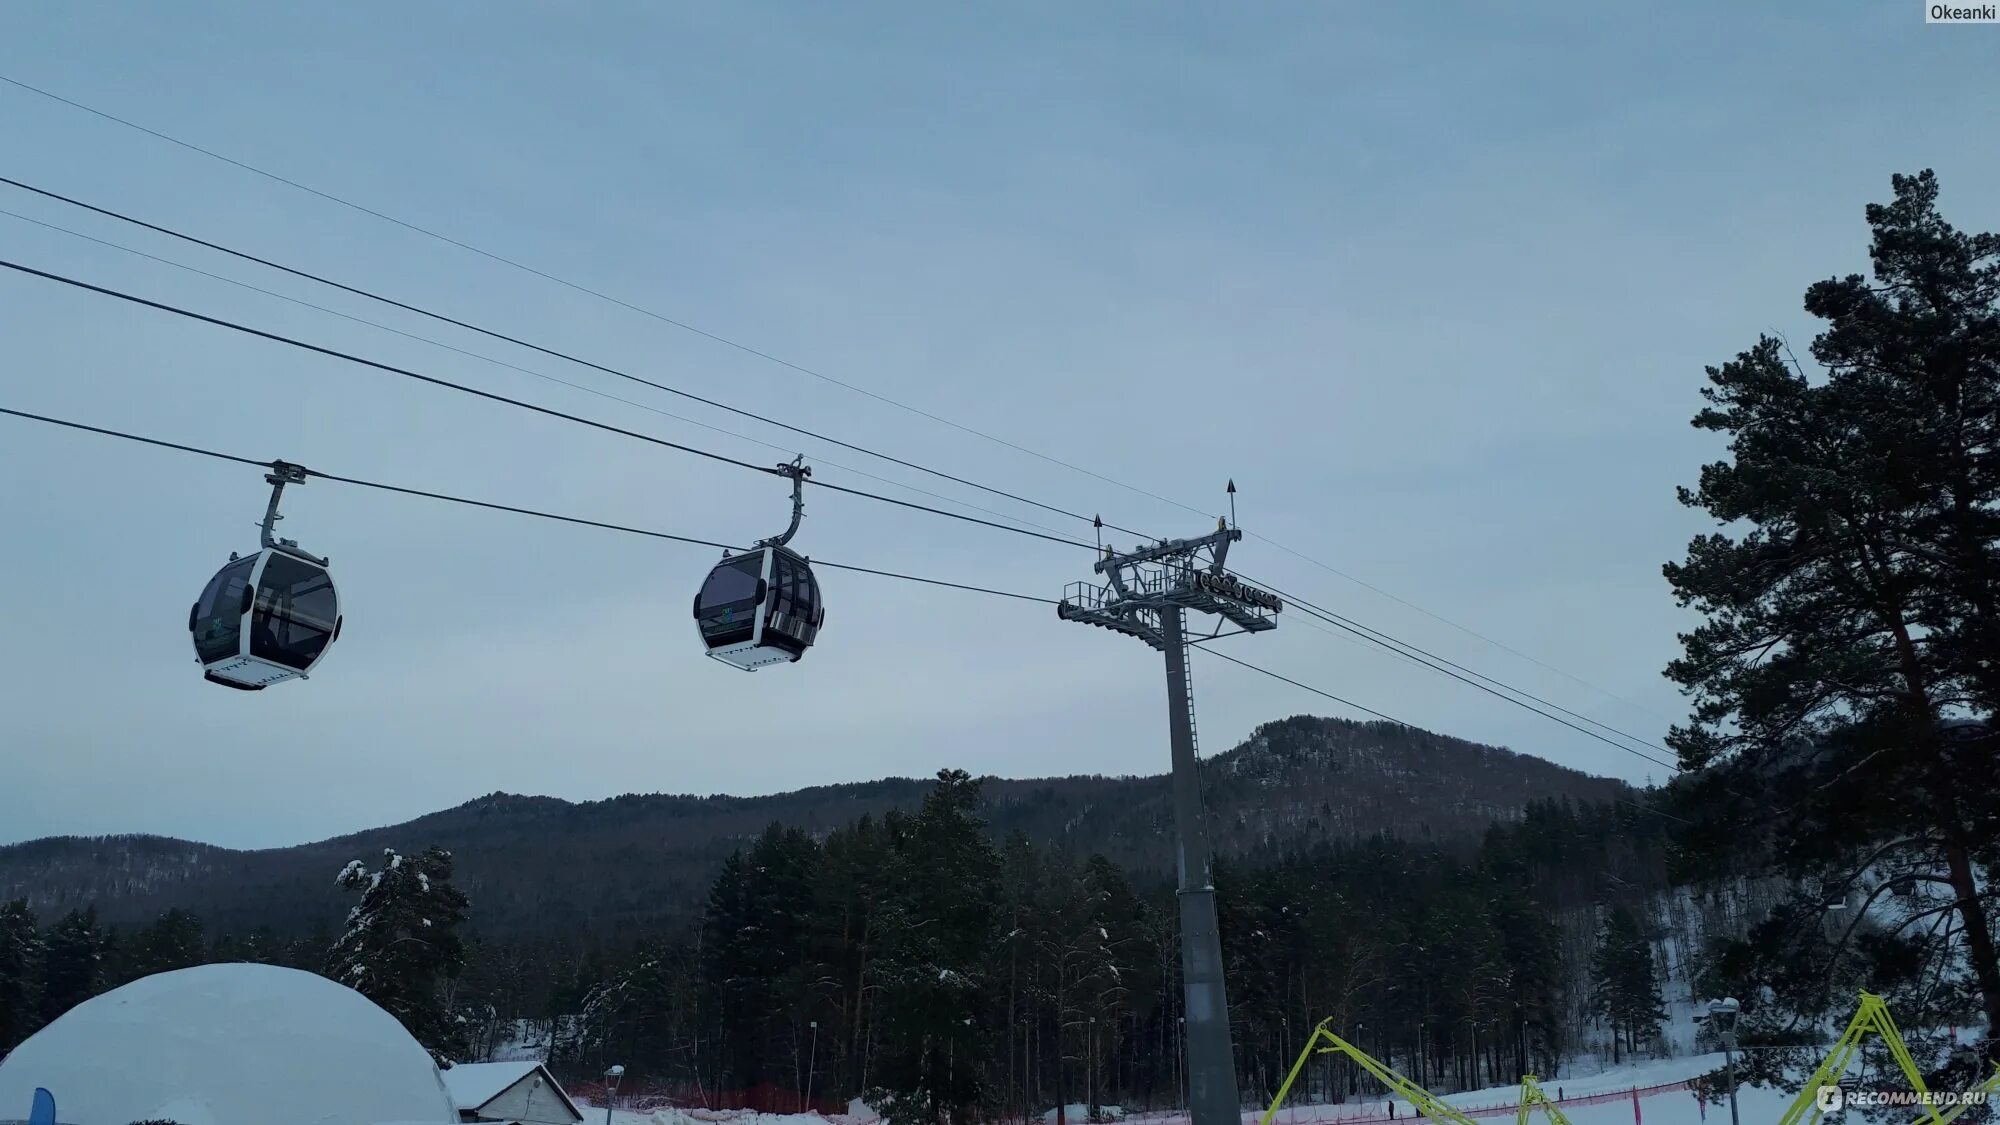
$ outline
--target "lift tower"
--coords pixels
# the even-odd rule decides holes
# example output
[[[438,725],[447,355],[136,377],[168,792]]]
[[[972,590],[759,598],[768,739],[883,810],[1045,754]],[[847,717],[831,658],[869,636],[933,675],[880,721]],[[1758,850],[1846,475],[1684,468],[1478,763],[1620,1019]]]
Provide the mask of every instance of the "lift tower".
[[[1239,1125],[1241,1109],[1233,1057],[1211,869],[1211,856],[1196,768],[1196,741],[1183,612],[1211,613],[1249,633],[1273,629],[1283,602],[1269,593],[1241,583],[1223,567],[1228,549],[1243,533],[1218,519],[1217,531],[1196,539],[1167,540],[1120,555],[1107,546],[1095,567],[1106,583],[1071,583],[1058,607],[1059,616],[1136,637],[1165,655],[1175,816],[1178,839],[1178,883],[1190,1106],[1193,1125]],[[1208,640],[1222,634],[1220,620]]]

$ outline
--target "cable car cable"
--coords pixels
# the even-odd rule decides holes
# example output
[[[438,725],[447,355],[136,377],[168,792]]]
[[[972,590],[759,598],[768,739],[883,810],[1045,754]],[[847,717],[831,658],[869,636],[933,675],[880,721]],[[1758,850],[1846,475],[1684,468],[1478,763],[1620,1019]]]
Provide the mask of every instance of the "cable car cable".
[[[718,542],[414,488],[306,468],[303,474],[319,479],[361,487],[683,543],[733,551],[740,548]],[[0,414],[260,468],[270,468],[271,462],[1,406]],[[1047,605],[1057,604],[1052,599],[851,564],[814,559],[815,565]],[[1201,649],[1208,654],[1283,681],[1384,720],[1408,727],[1412,724],[1278,673],[1210,649]],[[1563,724],[1614,746],[1619,746],[1586,729]],[[1534,712],[1556,721],[1562,721],[1541,712]],[[1668,765],[1640,754],[1656,764]]]
[[[1580,726],[1554,714],[1541,710],[1526,700],[1513,697],[1441,664],[1426,664],[1433,670],[1598,741],[1629,754],[1678,773],[1680,766],[1614,740],[1586,727]],[[1359,630],[1344,624],[1331,615],[1317,614],[1301,602],[1299,607],[1335,626],[1388,648]]]
[[[1554,673],[1606,697],[1670,722],[1675,720],[1655,709],[1609,690],[1415,603],[1256,532],[1245,532],[1247,536],[1311,564],[1336,576],[1451,627],[1488,645]]]
[[[762,359],[1040,459],[1198,514],[1208,514],[1147,490],[1111,478],[841,380],[827,374],[547,272],[521,262],[284,177],[255,166],[61,96],[0,73],[0,81],[53,100],[315,196],[598,299]]]
[[[2,259],[0,265],[15,271],[325,355],[595,428],[652,443],[769,475],[783,475],[776,470],[716,453],[435,377],[308,342]],[[1048,541],[1095,550],[1094,545],[1020,528],[822,481],[810,481],[823,488]],[[1602,742],[1673,770],[1677,767],[1599,735],[1453,671],[1433,664],[1433,669]],[[1384,643],[1320,610],[1326,622],[1387,647]]]
[[[1085,519],[1089,517],[1009,492],[979,484],[979,483],[791,425],[749,411],[742,410],[566,353],[531,343],[525,340],[323,277],[304,270],[296,269],[244,251],[236,250],[236,249],[143,220],[105,207],[95,205],[5,176],[0,176],[0,182],[64,203],[242,259],[241,259],[294,275],[414,313],[431,318],[700,402],[762,422],[821,440],[1073,518]],[[645,409],[652,408],[610,395],[605,395],[604,393],[489,357],[484,356],[350,315],[321,307],[316,305],[219,276],[195,268],[112,243],[104,242],[93,238],[23,216],[13,216],[105,245],[112,246],[157,261],[193,271],[203,275],[432,344],[572,387],[573,388],[596,393],[614,400]],[[1659,747],[1658,744],[1632,735],[1609,725],[1520,689],[1516,688],[1490,676],[1483,674],[1404,642],[1390,635],[1342,617],[1339,622],[1332,622],[1352,633],[1357,628],[1375,636],[1367,636],[1358,632],[1356,635],[1364,635],[1364,638],[1382,646],[1384,639],[1394,645],[1404,645],[1434,659],[1452,666],[1480,679],[1518,693],[1546,706],[1643,745],[1661,749],[1663,752],[1666,752],[1664,747]],[[1353,581],[1379,594],[1392,599],[1411,608],[1416,609],[1447,624],[1456,624],[1407,601],[1353,577],[1261,535],[1256,535],[1256,538],[1277,547],[1304,560],[1313,563],[1334,574]],[[1479,639],[1529,660],[1553,672],[1575,679],[1577,678],[1471,630],[1463,630]],[[1277,591],[1275,587],[1270,588],[1298,604],[1310,606],[1304,599]],[[1132,530],[1114,524],[1107,524],[1115,530],[1125,532],[1127,534],[1144,535]],[[813,482],[824,486],[834,488],[836,491],[856,491],[842,488],[840,485],[826,485],[825,482]],[[979,509],[1001,518],[1013,518],[989,509]],[[718,429],[695,421],[683,418],[678,419],[711,429]],[[927,494],[948,502],[958,502],[934,493]],[[873,497],[873,494],[855,492],[859,494],[898,503],[890,498]],[[655,410],[656,413],[675,418],[680,417],[669,413]],[[730,435],[755,442],[757,439],[743,437],[743,435]],[[877,477],[883,483],[895,484]],[[1594,686],[1586,682],[1580,681],[1586,686]],[[1330,611],[1321,610],[1322,613],[1329,613]],[[1187,509],[1194,512],[1196,509]],[[985,523],[986,521],[973,521]],[[1621,698],[1621,697],[1613,696],[1613,698]],[[1185,505],[1181,505],[1182,507],[1187,507]],[[849,470],[849,471],[857,471],[857,470]],[[1353,628],[1349,628],[1349,626],[1353,626]]]
[[[732,413],[810,437],[825,441],[854,451],[861,452],[881,459],[1000,496],[1069,517],[1081,520],[1092,519],[1058,506],[1040,502],[1005,490],[995,488],[919,464],[817,433],[817,432],[805,429],[745,410],[742,410],[674,387],[643,378],[617,369],[593,362],[563,351],[556,350],[524,340],[518,337],[492,330],[483,327],[344,283],[339,282],[311,272],[279,263],[257,255],[230,247],[164,226],[146,221],[110,208],[100,207],[51,190],[25,183],[5,176],[0,176],[0,182],[60,202],[267,267],[268,268],[276,269],[311,281],[674,394]],[[1627,703],[1632,706],[1637,706],[1654,714],[1660,714],[1650,708],[1634,702],[1582,679],[1581,678],[1493,639],[1475,630],[1470,629],[1434,612],[1373,585],[1369,583],[1310,556],[1282,544],[1263,535],[1252,532],[1252,537],[1393,601],[1431,617],[1440,622],[1449,625],[1481,641],[1484,642],[1616,700]],[[1617,730],[1580,714],[1541,699],[1547,705],[1584,720],[1582,720],[1601,727],[1604,727],[1606,730]],[[541,373],[529,371],[514,366],[503,361],[489,359],[490,361],[574,387],[578,385],[570,384],[550,376],[541,375]],[[1106,524],[1105,526],[1111,527],[1113,529],[1127,534],[1139,535],[1143,538],[1152,539],[1156,537],[1114,524]],[[398,334],[412,335],[361,319],[347,316],[347,314],[333,313],[354,320],[360,320],[361,323],[366,323],[392,332],[398,332]],[[442,238],[444,241],[453,242],[454,245],[465,245],[423,229],[412,226],[410,229],[418,231],[419,232],[434,237]],[[410,225],[364,208],[358,209],[404,226]],[[1453,665],[1493,683],[1502,683],[1503,682],[1476,672],[1463,668],[1463,666]],[[275,176],[274,178],[317,195],[324,195],[310,188],[305,188],[303,185],[299,185]],[[1179,504],[1178,502],[1166,500],[1187,511],[1200,513],[1200,510],[1184,504]],[[435,341],[427,341],[468,355],[476,355],[476,353],[464,352],[463,349],[453,348],[451,345],[442,344]],[[754,349],[745,349],[779,363],[785,363]],[[325,196],[327,198],[347,206],[356,206],[345,200],[338,199],[337,197]],[[991,509],[980,509],[1001,518],[1012,518],[991,510]],[[498,258],[497,256],[486,255],[510,265],[519,265],[504,258]],[[153,257],[152,255],[146,255],[130,248],[118,247],[149,258]],[[934,493],[926,493],[939,499],[945,499],[949,502],[955,502]],[[295,300],[293,298],[285,297],[283,294],[269,294],[286,300]],[[159,261],[167,262],[167,264],[182,265],[165,259],[153,259]],[[464,247],[485,255],[485,252],[472,247]],[[231,281],[233,284],[243,284],[226,278],[218,278],[218,280]],[[204,271],[194,270],[197,273],[204,273],[204,276],[210,276],[211,278],[218,275],[206,274]],[[617,399],[616,396],[604,396],[613,398],[615,401],[629,402],[629,400]],[[622,305],[623,303],[614,298],[604,298]],[[296,302],[320,309],[320,307],[305,302]],[[250,167],[249,170],[267,175],[269,174]],[[583,290],[593,295],[603,296],[595,293],[595,291]],[[0,81],[13,81],[5,78],[5,76],[0,76]],[[124,124],[130,124],[129,122],[123,122],[121,119],[111,118]],[[540,273],[524,266],[519,268],[530,269],[530,272]],[[1068,466],[1067,463],[1057,462],[1058,464],[1064,464],[1067,467],[1075,468],[1074,466]],[[33,90],[33,87],[26,87],[24,84],[14,83]],[[211,156],[213,153],[207,153],[207,150],[199,150]],[[1633,737],[1617,731],[1624,737]],[[269,293],[269,291],[259,289],[256,291]],[[32,219],[25,220],[30,222],[40,222]],[[80,234],[76,237],[91,238]],[[37,93],[46,93],[45,91],[34,90]],[[52,227],[52,229],[64,230],[60,227]],[[118,245],[114,243],[104,243],[105,245]],[[578,389],[590,390],[589,388],[578,387]],[[746,437],[744,440],[757,441]],[[1166,501],[1164,497],[1154,497]],[[425,337],[412,337],[421,340]],[[679,417],[675,415],[667,414],[670,417]],[[195,269],[187,266],[181,268]],[[1090,473],[1092,476],[1098,476],[1098,474]],[[1647,745],[1655,745],[1654,743],[1645,743]],[[631,405],[642,405],[630,402]],[[246,286],[255,290],[254,286]],[[219,159],[229,159],[218,156]],[[1509,687],[1509,690],[1519,690]],[[693,423],[698,425],[703,425],[702,423]],[[48,227],[49,224],[40,224]],[[552,279],[560,282],[561,279]],[[683,418],[684,421],[693,421]],[[98,112],[90,109],[90,112]],[[230,161],[230,163],[237,163],[235,161]],[[239,165],[248,168],[247,165]],[[76,234],[76,232],[64,232]],[[877,476],[877,480],[883,480]],[[1147,493],[1147,495],[1155,495],[1155,494]],[[325,309],[320,310],[333,312]],[[133,126],[135,128],[140,128],[139,126]],[[22,216],[13,217],[26,218]],[[562,282],[563,284],[569,284],[567,282]],[[477,358],[488,358],[488,357],[477,357]],[[859,472],[858,470],[847,470]],[[1637,739],[1635,741],[1645,742]],[[712,429],[716,427],[706,427]],[[892,483],[887,481],[882,483]],[[1113,481],[1111,483],[1121,483]],[[95,239],[91,241],[100,241]],[[786,364],[787,366],[792,366],[790,364]],[[1087,470],[1078,470],[1088,472]],[[1109,479],[1100,477],[1100,479]],[[57,100],[65,100],[57,98]],[[955,423],[947,423],[947,424],[955,424]],[[741,435],[732,435],[732,436],[739,436]],[[768,443],[760,443],[760,444],[768,444]],[[1131,486],[1123,486],[1123,487],[1131,487]],[[1522,693],[1522,694],[1530,694],[1530,693]],[[980,435],[980,436],[987,436],[987,435]],[[1027,522],[1027,521],[1020,521],[1020,522]],[[1033,526],[1040,526],[1040,525],[1033,525]],[[645,310],[638,311],[645,311]]]
[[[601,390],[389,325],[216,273],[40,219],[0,208],[0,214],[20,221],[291,304],[379,330],[652,413],[785,454],[796,450]],[[894,488],[898,488],[1053,533],[1057,530],[1036,522],[879,475],[818,456],[815,463],[855,474]]]
[[[1198,650],[1208,655],[1250,669],[1326,698],[1349,708],[1388,722],[1413,729],[1420,729],[1395,717],[1329,692],[1213,649],[1201,648]]]
[[[744,549],[730,544],[653,530],[358,478],[306,468],[306,476],[331,482],[636,535],[729,551]],[[0,414],[269,470],[271,462],[1,406]],[[1058,604],[1054,599],[904,573],[813,558],[812,565],[1048,605]]]
[[[1674,762],[1665,761],[1632,747],[1623,745],[1601,735],[1594,731],[1578,726],[1559,717],[1540,710],[1521,699],[1516,699],[1502,693],[1457,673],[1448,668],[1434,664],[1426,664],[1433,670],[1458,680],[1496,697],[1506,701],[1551,721],[1636,757],[1667,769],[1672,776],[1688,772]],[[1375,640],[1365,633],[1345,623],[1335,615],[1322,611],[1311,603],[1293,599],[1295,604],[1310,616],[1316,616],[1334,626],[1367,640]],[[1757,799],[1743,792],[1735,786],[1723,781],[1724,788],[1736,796],[1746,801],[1754,808],[1758,803]],[[1673,751],[1654,743],[1650,743],[1619,731],[1614,728],[1607,728],[1622,736],[1645,745],[1653,746],[1668,753]],[[1395,652],[1418,663],[1425,663],[1424,661],[1406,652],[1384,645],[1379,641],[1374,642],[1391,652]],[[1251,580],[1238,573],[1237,577],[1247,582]],[[1525,692],[1519,693],[1533,699],[1540,699]],[[1451,664],[1440,657],[1436,659],[1446,664]],[[1509,687],[1510,692],[1520,690]],[[1678,820],[1680,818],[1670,816],[1669,818]],[[1265,672],[1269,675],[1278,675],[1274,673]],[[1597,721],[1587,719],[1584,721],[1593,722]],[[1276,593],[1275,587],[1269,587]],[[1212,654],[1220,656],[1220,652]],[[1423,650],[1414,650],[1421,653]],[[1470,675],[1479,675],[1477,672]],[[1662,812],[1660,815],[1669,815]],[[1556,710],[1562,710],[1559,706]],[[1229,573],[1237,573],[1233,571]]]
[[[1308,613],[1345,631],[1415,662],[1434,661],[1597,727],[1642,746],[1672,754],[1667,747],[1563,707],[1533,693],[1481,673],[1359,622],[1319,606],[1305,599],[1230,569],[1231,574],[1245,582],[1268,590]],[[1428,664],[1441,673],[1444,669]]]
[[[778,471],[720,454],[446,380],[308,342],[1,259],[0,267],[284,344],[599,429],[689,453],[768,475],[781,475]],[[1096,551],[1095,545],[995,522],[823,481],[810,481],[819,487],[1022,535]],[[1445,668],[1431,664],[1435,670],[1611,746],[1677,771],[1678,767],[1625,746]],[[1370,636],[1326,614],[1323,619],[1360,637]]]
[[[1088,523],[1093,517],[997,488],[712,399],[498,331],[259,256],[2,175],[0,182],[53,200],[412,313],[698,402],[718,409],[976,489]],[[1145,537],[1144,533],[1108,524],[1121,532]]]
[[[685,330],[746,353],[845,388],[1015,450],[1195,514],[1211,514],[1200,509],[991,435],[677,320],[506,257],[179,138],[0,73],[1,82],[334,203]],[[1263,535],[1252,533],[1256,539],[1488,644],[1609,697],[1664,719],[1669,717],[1470,628]],[[1021,497],[1023,502],[1059,510]],[[995,491],[967,481],[973,487]],[[913,465],[926,473],[935,471]],[[1142,534],[1121,528],[1128,534]]]
[[[1283,681],[1294,687],[1331,700],[1343,707],[1349,707],[1366,715],[1371,715],[1387,723],[1393,723],[1399,727],[1405,727],[1411,731],[1427,731],[1422,727],[1417,727],[1411,723],[1407,723],[1391,715],[1386,715],[1370,707],[1366,707],[1349,699],[1343,699],[1324,689],[1320,689],[1302,681],[1296,681],[1283,673],[1277,673],[1246,661],[1241,661],[1225,653],[1219,653],[1213,649],[1199,649],[1204,653],[1221,661],[1226,661],[1243,669],[1249,669],[1254,673],[1259,673],[1277,681]],[[1612,802],[1624,805],[1630,809],[1637,809],[1642,813],[1651,813],[1657,817],[1665,817],[1670,821],[1687,825],[1691,821],[1685,821],[1663,809],[1651,809],[1645,805],[1635,805],[1630,801],[1625,801],[1620,797],[1612,797]]]
[[[0,267],[287,345],[594,428],[692,454],[767,475],[782,476],[776,470],[717,453],[424,374],[294,338],[6,260],[0,258]],[[1093,544],[1000,523],[822,481],[811,481],[818,487],[1047,541],[1096,551]]]

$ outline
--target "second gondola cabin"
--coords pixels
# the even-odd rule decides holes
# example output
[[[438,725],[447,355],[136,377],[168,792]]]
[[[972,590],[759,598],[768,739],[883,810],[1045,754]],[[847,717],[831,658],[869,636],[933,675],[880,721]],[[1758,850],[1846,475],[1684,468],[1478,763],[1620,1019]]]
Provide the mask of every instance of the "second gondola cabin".
[[[308,675],[340,633],[341,619],[338,596],[330,572],[321,560],[275,545],[241,558],[235,557],[215,574],[190,612],[189,629],[207,681],[242,690],[258,690],[275,683]]]
[[[824,604],[807,559],[783,546],[765,546],[723,559],[712,570],[694,601],[694,615],[708,656],[748,671],[774,664],[798,661],[813,643],[824,619]]]

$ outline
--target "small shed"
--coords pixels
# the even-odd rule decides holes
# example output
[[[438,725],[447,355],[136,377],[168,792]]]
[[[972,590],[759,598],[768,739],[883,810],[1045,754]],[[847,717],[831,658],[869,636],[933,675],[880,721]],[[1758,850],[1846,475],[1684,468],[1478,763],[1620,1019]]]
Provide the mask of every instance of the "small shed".
[[[580,1125],[585,1119],[543,1064],[531,1061],[458,1064],[440,1073],[463,1122],[495,1122],[510,1125]]]

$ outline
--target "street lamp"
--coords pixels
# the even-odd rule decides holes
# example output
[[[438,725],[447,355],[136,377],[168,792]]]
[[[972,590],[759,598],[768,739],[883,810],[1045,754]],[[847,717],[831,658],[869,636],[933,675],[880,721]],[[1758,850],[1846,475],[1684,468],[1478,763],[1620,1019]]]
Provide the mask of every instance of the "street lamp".
[[[1722,1037],[1725,1051],[1725,1074],[1729,1093],[1731,1113],[1731,1125],[1739,1125],[1734,1066],[1734,1051],[1736,1046],[1737,1020],[1740,1008],[1739,1003],[1734,997],[1711,1001],[1708,1006],[1711,1021],[1715,1023]]]
[[[809,1053],[809,1063],[806,1083],[805,1106],[802,1112],[812,1112],[812,1094],[814,1074],[814,1069],[816,1064],[817,1020],[811,1020],[810,1024],[811,1032],[811,1047]]]
[[[611,1125],[613,1106],[618,1086],[625,1072],[625,1068],[621,1065],[613,1065],[604,1072],[604,1079],[607,1097],[606,1116],[606,1125]]]
[[[1094,1027],[1096,1018],[1091,1016],[1087,1018],[1087,1041],[1086,1045],[1087,1065],[1086,1117],[1094,1122],[1100,1115],[1096,1089],[1095,1052],[1096,1041]]]

